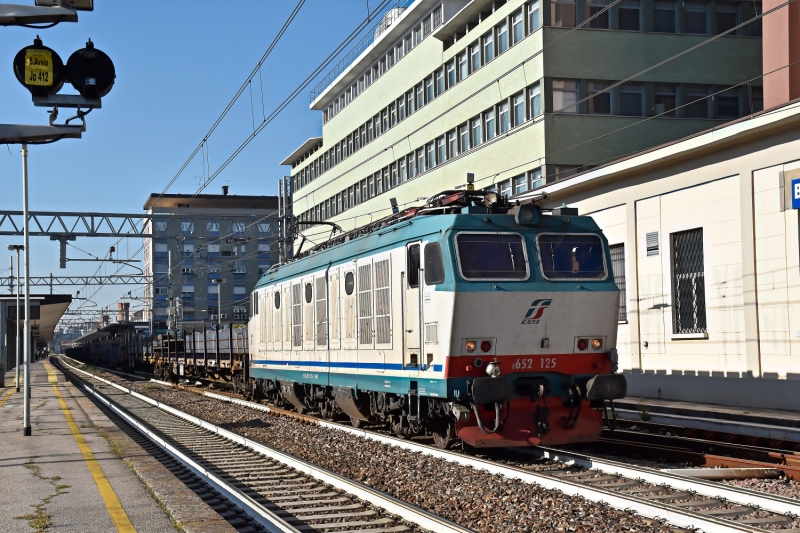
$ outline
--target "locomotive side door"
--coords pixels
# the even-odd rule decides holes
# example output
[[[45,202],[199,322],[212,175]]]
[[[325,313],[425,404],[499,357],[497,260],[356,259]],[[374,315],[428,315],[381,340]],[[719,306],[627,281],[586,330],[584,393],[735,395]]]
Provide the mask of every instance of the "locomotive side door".
[[[419,370],[421,346],[420,286],[421,250],[420,241],[406,245],[406,265],[402,289],[403,293],[404,362],[404,368],[412,370]]]

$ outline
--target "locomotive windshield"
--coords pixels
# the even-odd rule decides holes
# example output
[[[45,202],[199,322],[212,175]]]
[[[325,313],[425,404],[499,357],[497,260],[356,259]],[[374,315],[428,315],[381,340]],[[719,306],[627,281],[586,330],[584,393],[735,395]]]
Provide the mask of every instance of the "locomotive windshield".
[[[604,255],[602,242],[598,235],[584,234],[541,234],[537,236],[537,241],[543,274],[548,279],[605,279],[606,275]]]
[[[458,254],[459,268],[463,278],[473,280],[497,280],[501,279],[522,280],[529,278],[527,255],[523,240],[519,234],[511,233],[459,233],[456,237],[456,245]]]

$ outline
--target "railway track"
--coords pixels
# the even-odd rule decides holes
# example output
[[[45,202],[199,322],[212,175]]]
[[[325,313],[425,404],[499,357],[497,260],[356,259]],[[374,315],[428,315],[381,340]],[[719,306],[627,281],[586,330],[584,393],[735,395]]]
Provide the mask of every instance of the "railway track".
[[[714,440],[622,430],[605,433],[598,443],[592,445],[591,448],[608,453],[630,455],[651,459],[698,466],[725,468],[774,468],[779,470],[789,479],[800,481],[800,452],[782,449],[735,443],[728,443]]]
[[[281,533],[357,531],[364,533],[389,533],[411,531],[432,531],[446,533],[465,533],[469,530],[361,484],[250,441],[224,429],[161,404],[114,383],[66,364],[55,363],[84,390],[98,399],[126,422],[181,463],[199,478],[242,509],[267,531]]]
[[[530,483],[603,502],[615,508],[630,510],[646,517],[666,521],[674,526],[687,530],[718,531],[756,531],[800,528],[800,502],[791,499],[667,473],[656,470],[554,449],[540,448],[527,452],[517,453],[511,461],[506,456],[505,461],[487,460],[456,452],[440,450],[434,447],[367,430],[327,421],[239,399],[230,394],[185,387],[198,394],[255,409],[318,424],[333,429],[450,461]],[[562,461],[564,468],[547,471],[537,471],[530,461],[531,454],[541,458]]]

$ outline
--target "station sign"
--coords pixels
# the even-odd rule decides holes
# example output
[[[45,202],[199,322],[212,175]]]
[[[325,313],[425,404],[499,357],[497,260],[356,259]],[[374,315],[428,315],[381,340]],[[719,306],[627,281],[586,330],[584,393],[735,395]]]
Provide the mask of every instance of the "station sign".
[[[800,178],[791,180],[791,189],[792,209],[800,209]]]

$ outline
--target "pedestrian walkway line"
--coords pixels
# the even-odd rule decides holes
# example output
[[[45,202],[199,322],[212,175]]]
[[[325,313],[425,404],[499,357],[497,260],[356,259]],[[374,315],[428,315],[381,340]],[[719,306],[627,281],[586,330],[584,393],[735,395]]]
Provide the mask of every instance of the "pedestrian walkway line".
[[[52,385],[68,425],[102,497],[108,512],[116,528],[119,533],[136,533],[136,532],[118,497],[81,433],[70,412],[57,386],[58,376],[53,367],[49,363],[43,362],[48,374],[48,380]]]
[[[0,407],[2,407],[11,396],[13,394],[14,390],[12,389],[10,390],[9,390],[7,395],[1,400],[0,401]]]

